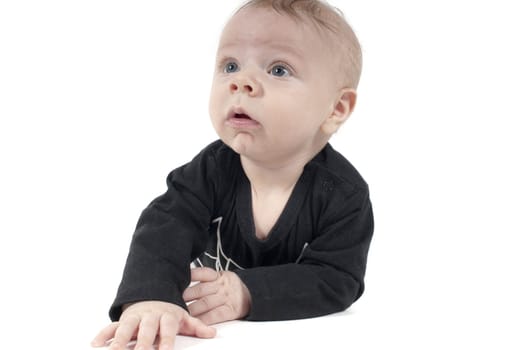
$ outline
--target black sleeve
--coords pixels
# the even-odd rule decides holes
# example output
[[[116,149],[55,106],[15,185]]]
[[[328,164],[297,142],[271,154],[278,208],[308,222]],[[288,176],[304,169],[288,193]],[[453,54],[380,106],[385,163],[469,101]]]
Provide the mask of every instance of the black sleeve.
[[[373,232],[373,215],[367,189],[355,193],[344,200],[333,203],[330,210],[334,214],[326,216],[321,223],[321,229],[318,235],[305,249],[300,260],[296,263],[236,271],[251,293],[252,303],[248,320],[280,320],[304,318],[320,316],[344,310],[360,297],[364,289],[364,278],[368,250]]]
[[[205,250],[209,226],[214,200],[214,182],[210,173],[215,167],[214,157],[204,151],[189,163],[171,172],[167,179],[167,191],[155,200],[142,212],[133,236],[121,283],[114,302],[110,310],[110,318],[114,321],[120,318],[123,304],[145,300],[155,300],[172,302],[186,309],[186,305],[182,298],[182,293],[190,281],[190,262]]]

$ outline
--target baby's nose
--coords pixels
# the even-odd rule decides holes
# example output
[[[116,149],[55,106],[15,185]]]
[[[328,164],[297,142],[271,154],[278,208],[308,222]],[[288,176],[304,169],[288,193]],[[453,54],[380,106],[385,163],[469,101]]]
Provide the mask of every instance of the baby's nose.
[[[239,92],[237,91],[243,92],[252,93],[254,89],[253,88],[251,85],[252,84],[240,84],[236,82],[232,82],[230,88],[231,92]]]
[[[261,91],[260,83],[250,78],[246,77],[241,77],[233,80],[230,85],[230,93],[245,93],[252,97],[259,95]]]

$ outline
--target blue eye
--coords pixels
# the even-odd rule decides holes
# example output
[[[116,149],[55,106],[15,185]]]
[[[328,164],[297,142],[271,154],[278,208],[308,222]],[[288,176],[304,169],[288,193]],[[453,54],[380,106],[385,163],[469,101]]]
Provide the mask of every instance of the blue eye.
[[[238,64],[234,62],[229,62],[227,63],[226,63],[223,69],[224,73],[231,73],[235,72],[239,70]]]
[[[283,65],[276,65],[272,67],[269,73],[275,76],[279,77],[283,77],[288,76],[291,74],[288,68]]]

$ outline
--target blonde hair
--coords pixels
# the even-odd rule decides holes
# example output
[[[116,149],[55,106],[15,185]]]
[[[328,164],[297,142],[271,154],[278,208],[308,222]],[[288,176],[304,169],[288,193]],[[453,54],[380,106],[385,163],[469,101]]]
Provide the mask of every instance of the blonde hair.
[[[362,67],[362,51],[358,40],[354,32],[341,11],[325,2],[320,0],[248,0],[239,8],[237,12],[247,8],[271,8],[280,14],[283,14],[295,20],[301,21],[308,19],[321,34],[327,34],[331,39],[332,49],[337,52],[337,57],[339,57],[339,65],[336,69],[340,76],[339,78],[346,87],[357,88],[361,73]]]

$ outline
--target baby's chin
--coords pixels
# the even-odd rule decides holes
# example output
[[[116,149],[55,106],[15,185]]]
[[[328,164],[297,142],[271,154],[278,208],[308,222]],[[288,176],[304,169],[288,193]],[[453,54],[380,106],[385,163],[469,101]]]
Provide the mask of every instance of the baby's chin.
[[[254,141],[254,137],[247,133],[238,133],[233,137],[229,139],[222,139],[225,144],[226,144],[233,150],[237,153],[242,156],[249,156],[251,147],[251,145]]]
[[[233,151],[240,155],[240,157],[256,162],[261,163],[268,163],[274,161],[270,158],[272,153],[261,144],[258,143],[254,135],[247,133],[239,133],[230,139],[226,140],[222,139],[224,143],[230,147]]]

